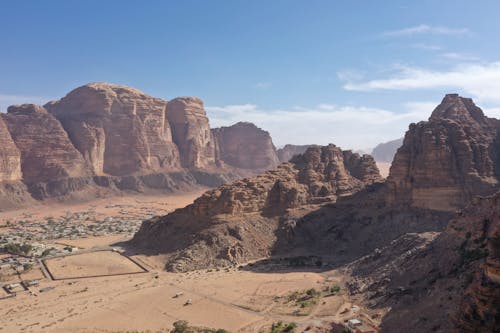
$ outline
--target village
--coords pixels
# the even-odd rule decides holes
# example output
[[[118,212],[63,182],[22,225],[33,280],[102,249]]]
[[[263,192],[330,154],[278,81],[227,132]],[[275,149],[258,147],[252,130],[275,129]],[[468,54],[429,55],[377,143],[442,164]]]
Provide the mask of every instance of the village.
[[[74,254],[82,249],[69,243],[73,240],[117,235],[127,239],[135,233],[143,220],[150,218],[156,214],[153,208],[145,206],[137,207],[127,204],[111,204],[103,208],[113,212],[113,216],[99,212],[92,207],[84,210],[73,212],[67,211],[57,217],[51,216],[38,217],[33,214],[24,213],[17,220],[7,220],[0,228],[0,289],[4,289],[0,295],[0,299],[14,297],[20,292],[32,292],[29,287],[38,287],[40,279],[48,277],[42,263],[44,259]],[[46,291],[41,288],[40,292]]]

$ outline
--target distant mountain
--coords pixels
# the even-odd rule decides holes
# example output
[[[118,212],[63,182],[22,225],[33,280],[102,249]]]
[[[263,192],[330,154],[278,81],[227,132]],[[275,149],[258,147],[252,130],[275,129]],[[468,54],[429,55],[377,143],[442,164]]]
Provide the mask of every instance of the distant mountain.
[[[403,138],[398,139],[387,142],[378,144],[372,151],[371,154],[377,162],[384,162],[391,163],[397,150],[403,143]]]
[[[300,145],[286,144],[284,147],[277,150],[278,157],[280,162],[286,162],[290,161],[292,157],[296,155],[303,154],[306,150],[315,145]]]

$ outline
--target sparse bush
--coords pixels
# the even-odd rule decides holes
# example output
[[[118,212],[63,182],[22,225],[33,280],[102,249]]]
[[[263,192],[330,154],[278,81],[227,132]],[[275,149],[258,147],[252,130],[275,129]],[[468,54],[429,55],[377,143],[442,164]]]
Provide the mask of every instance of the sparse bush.
[[[294,333],[297,326],[297,324],[292,322],[292,323],[285,324],[281,321],[279,321],[277,322],[272,324],[270,333]]]
[[[337,285],[333,285],[335,286],[330,287],[330,292],[332,293],[336,293],[340,292],[341,288],[341,287]]]

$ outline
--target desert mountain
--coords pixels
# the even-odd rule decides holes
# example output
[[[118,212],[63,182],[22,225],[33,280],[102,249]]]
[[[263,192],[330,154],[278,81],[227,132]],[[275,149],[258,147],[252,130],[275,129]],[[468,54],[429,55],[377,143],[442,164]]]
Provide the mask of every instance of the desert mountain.
[[[134,88],[107,83],[91,83],[73,90],[60,100],[49,102],[44,107],[30,104],[9,107],[8,114],[0,114],[0,136],[2,140],[0,151],[0,207],[13,206],[9,193],[16,192],[18,196],[27,200],[31,197],[38,199],[50,198],[85,197],[124,190],[143,191],[150,189],[167,191],[190,190],[200,185],[217,186],[229,180],[275,168],[279,162],[270,134],[250,124],[239,124],[219,129],[211,129],[201,100],[194,97],[181,97],[168,101],[150,96]]]
[[[394,140],[378,144],[372,151],[371,154],[376,161],[386,163],[391,163],[398,149],[403,143],[403,138]]]
[[[230,166],[242,169],[250,169],[263,171],[275,168],[280,163],[276,153],[276,149],[268,132],[258,128],[254,124],[246,122],[240,122],[231,126],[213,129],[212,132],[216,142],[216,153],[219,159]]]
[[[480,108],[475,105],[471,99],[461,97],[456,94],[451,94],[446,96],[433,112],[428,121],[410,125],[409,129],[405,136],[403,144],[398,150],[391,167],[388,182],[393,200],[406,201],[414,206],[449,211],[462,207],[470,201],[474,195],[486,195],[494,193],[500,184],[500,120],[486,117]]]

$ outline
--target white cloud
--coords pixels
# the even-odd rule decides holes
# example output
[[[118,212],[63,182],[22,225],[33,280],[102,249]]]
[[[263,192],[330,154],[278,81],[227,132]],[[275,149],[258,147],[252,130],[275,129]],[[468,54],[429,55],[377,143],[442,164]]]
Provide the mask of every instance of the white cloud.
[[[345,90],[354,91],[400,90],[445,88],[452,89],[457,89],[481,101],[487,101],[500,102],[500,62],[491,62],[493,63],[469,64],[461,64],[450,70],[446,71],[436,71],[427,69],[412,67],[401,67],[391,76],[387,78],[371,80],[364,82],[348,82],[343,86]]]
[[[452,36],[453,35],[466,35],[470,34],[470,30],[466,28],[451,28],[443,26],[434,26],[423,24],[414,26],[397,30],[386,31],[382,35],[386,37],[401,37],[408,36],[425,34],[440,35]]]
[[[262,90],[266,90],[270,88],[272,85],[272,83],[268,82],[259,82],[254,85],[254,88]]]
[[[5,94],[0,94],[0,112],[6,112],[8,107],[8,106],[12,105],[28,103],[39,104],[45,104],[46,102],[50,100],[50,98],[30,96],[11,95]]]
[[[486,116],[494,118],[500,119],[500,107],[496,107],[498,108],[487,108],[483,109],[484,112]]]
[[[480,60],[480,58],[476,56],[465,54],[453,52],[449,52],[441,54],[441,57],[451,60],[464,61],[476,61]]]
[[[418,43],[410,45],[413,47],[413,48],[432,51],[437,51],[442,50],[442,47],[440,45],[421,43]]]
[[[404,104],[402,112],[395,112],[378,108],[359,106],[340,106],[333,104],[320,104],[315,107],[294,107],[287,109],[265,109],[252,104],[206,107],[211,124],[214,127],[231,125],[239,121],[249,121],[270,132],[276,145],[281,146],[288,143],[297,144],[324,144],[333,143],[343,148],[360,149],[366,150],[373,147],[379,143],[402,137],[407,129],[410,123],[427,119],[437,104],[433,102],[415,102]]]

